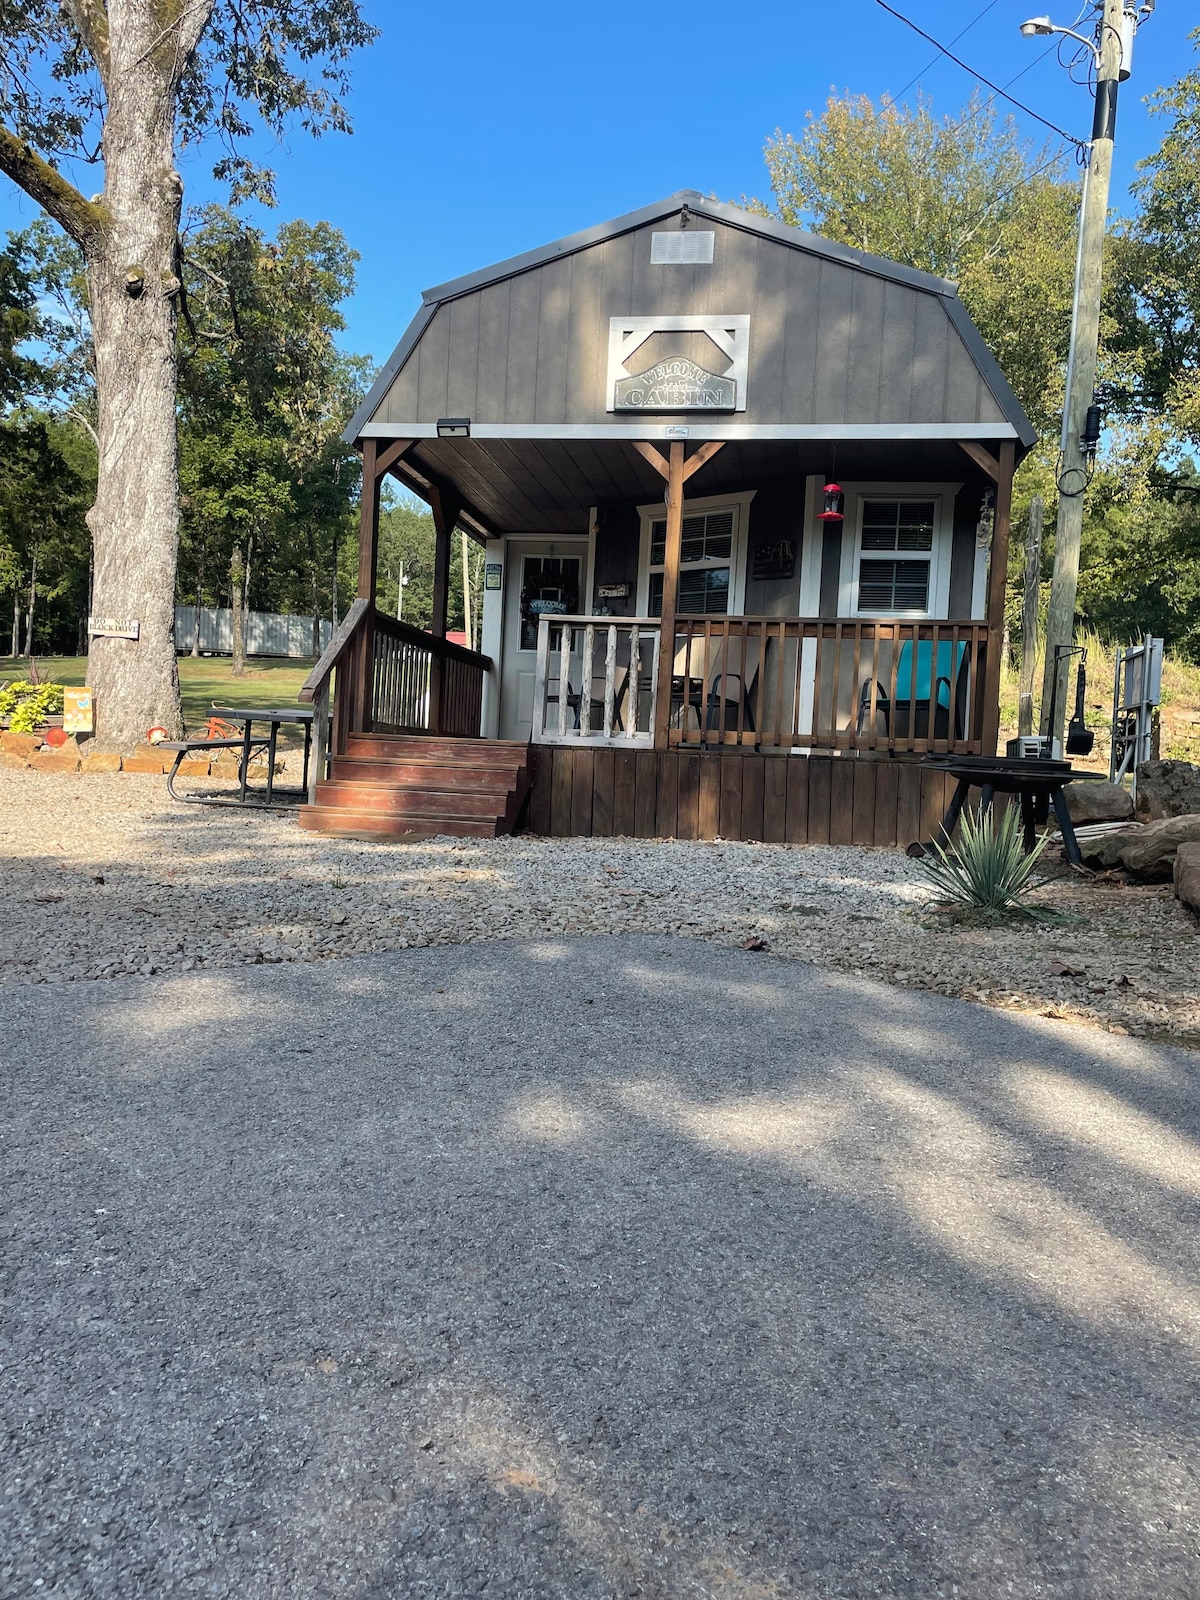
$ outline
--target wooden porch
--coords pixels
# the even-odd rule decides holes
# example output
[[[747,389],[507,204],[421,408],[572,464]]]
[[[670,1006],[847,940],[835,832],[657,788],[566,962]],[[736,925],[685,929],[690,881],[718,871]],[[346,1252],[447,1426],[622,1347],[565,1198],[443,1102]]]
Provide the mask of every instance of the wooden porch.
[[[822,756],[788,758],[745,751],[631,750],[535,745],[525,826],[529,832],[550,837],[578,836],[738,840],[786,844],[824,844],[903,848],[913,841],[929,838],[944,814],[954,785],[943,773],[926,768],[920,761]]]

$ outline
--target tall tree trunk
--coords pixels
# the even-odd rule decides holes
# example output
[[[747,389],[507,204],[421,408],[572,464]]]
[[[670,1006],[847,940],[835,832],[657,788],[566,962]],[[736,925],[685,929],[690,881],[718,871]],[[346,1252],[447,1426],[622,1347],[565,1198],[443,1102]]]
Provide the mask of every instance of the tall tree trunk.
[[[137,625],[138,638],[94,638],[89,658],[88,683],[94,695],[97,747],[132,748],[154,724],[180,733],[179,685],[174,640],[174,605],[179,532],[176,424],[176,279],[174,275],[182,186],[173,158],[176,39],[157,6],[123,4],[108,7],[113,82],[121,85],[110,97],[104,132],[105,184],[102,199],[106,222],[85,240],[98,402],[98,477],[96,501],[88,516],[94,547],[93,611],[97,616]]]
[[[21,591],[19,582],[14,581],[13,600],[13,613],[10,654],[15,659],[19,658],[20,650]]]
[[[231,676],[238,678],[245,676],[244,601],[245,567],[241,543],[234,545],[231,559],[230,572],[231,611],[232,615],[232,655]]]
[[[33,549],[27,611],[26,615],[25,654],[30,659],[33,655],[33,634],[36,606],[36,589],[38,558],[38,546],[35,544]]]

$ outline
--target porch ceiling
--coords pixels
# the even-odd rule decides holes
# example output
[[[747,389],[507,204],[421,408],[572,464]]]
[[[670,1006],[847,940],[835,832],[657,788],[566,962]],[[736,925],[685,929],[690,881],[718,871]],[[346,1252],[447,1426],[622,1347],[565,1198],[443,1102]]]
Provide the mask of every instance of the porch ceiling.
[[[392,471],[420,495],[432,484],[455,491],[464,503],[464,520],[474,522],[480,534],[565,534],[585,531],[590,506],[651,502],[663,496],[663,481],[626,440],[506,440],[501,439],[419,440]],[[823,441],[731,441],[691,480],[690,492],[695,498],[758,488],[833,471],[846,480],[897,481],[964,481],[982,475],[955,441],[840,441],[835,446]]]

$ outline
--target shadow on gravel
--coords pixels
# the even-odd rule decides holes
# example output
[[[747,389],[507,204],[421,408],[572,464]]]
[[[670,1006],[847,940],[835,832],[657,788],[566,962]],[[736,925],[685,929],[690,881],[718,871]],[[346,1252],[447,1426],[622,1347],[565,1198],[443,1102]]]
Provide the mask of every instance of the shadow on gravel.
[[[1200,1067],[1183,1054],[687,941],[640,937],[440,948],[317,967],[284,966],[71,988],[6,990],[4,1036],[13,1086],[6,1109],[2,1353],[6,1497],[0,1503],[0,1592],[62,1595],[629,1597],[1070,1596],[1153,1600],[1193,1594],[1199,1505],[1195,1391],[1200,1319],[1194,1238],[1200,1205]]]

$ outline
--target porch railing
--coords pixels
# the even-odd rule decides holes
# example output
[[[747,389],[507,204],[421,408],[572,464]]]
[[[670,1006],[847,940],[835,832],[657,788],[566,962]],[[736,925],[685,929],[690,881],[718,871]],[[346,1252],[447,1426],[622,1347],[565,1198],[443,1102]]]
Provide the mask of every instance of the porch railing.
[[[653,748],[657,704],[658,666],[661,628],[658,619],[543,616],[539,619],[534,691],[533,737],[536,742],[644,748]]]
[[[376,611],[369,601],[356,598],[322,656],[301,687],[298,700],[315,705],[311,800],[317,779],[324,776],[329,753],[344,754],[351,734],[375,732],[429,734],[466,738],[480,736],[483,682],[493,663],[487,657]]]
[[[736,617],[676,617],[666,739],[670,746],[701,748],[745,746],[757,749],[861,753],[982,753],[989,627],[978,621]],[[540,619],[533,734],[538,742],[652,746],[655,722],[661,625],[657,619],[544,618]],[[642,655],[636,671],[630,666],[634,635]],[[653,639],[652,661],[644,646]]]

